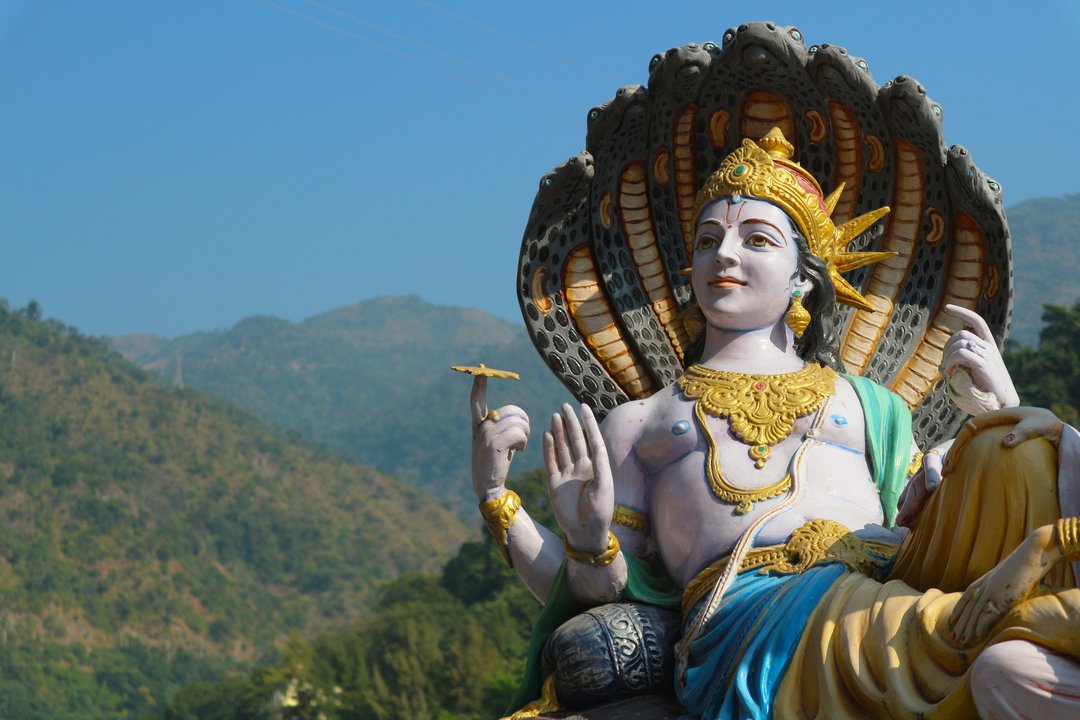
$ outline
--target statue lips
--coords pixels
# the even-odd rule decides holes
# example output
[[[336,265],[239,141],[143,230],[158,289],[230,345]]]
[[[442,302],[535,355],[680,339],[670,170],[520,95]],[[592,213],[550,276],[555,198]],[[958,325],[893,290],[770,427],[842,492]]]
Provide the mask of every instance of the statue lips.
[[[728,289],[739,286],[746,286],[746,281],[730,276],[722,275],[718,275],[708,282],[710,287],[721,289]]]

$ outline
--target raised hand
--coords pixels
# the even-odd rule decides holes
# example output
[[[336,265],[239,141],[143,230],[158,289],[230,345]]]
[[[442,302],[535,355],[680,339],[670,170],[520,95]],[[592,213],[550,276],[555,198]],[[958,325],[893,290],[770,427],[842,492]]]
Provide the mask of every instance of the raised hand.
[[[488,411],[486,394],[487,376],[474,376],[470,402],[473,427],[472,468],[472,480],[475,493],[480,501],[492,498],[500,493],[504,487],[514,452],[525,449],[530,433],[529,418],[523,409],[513,405],[508,405],[492,411]]]
[[[552,415],[551,431],[545,432],[543,440],[543,455],[549,479],[549,489],[556,518],[566,535],[566,539],[573,548],[594,554],[602,553],[608,545],[608,535],[614,504],[614,488],[607,450],[598,425],[589,407],[582,404],[580,422],[570,405],[564,403],[561,414]]]
[[[948,380],[948,387],[958,405],[966,412],[977,415],[1004,407],[1013,407],[1019,405],[1019,398],[993,337],[985,321],[976,312],[954,305],[945,305],[945,313],[964,321],[967,327],[951,337],[945,345],[941,367]]]

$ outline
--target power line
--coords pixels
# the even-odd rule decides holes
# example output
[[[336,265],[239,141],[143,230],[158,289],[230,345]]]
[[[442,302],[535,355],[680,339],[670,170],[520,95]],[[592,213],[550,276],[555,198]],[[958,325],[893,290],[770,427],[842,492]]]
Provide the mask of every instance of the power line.
[[[444,67],[398,49],[378,42],[357,33],[270,0],[258,0],[264,4],[278,11],[298,18],[309,23],[370,46],[436,72],[480,88],[489,92],[512,100],[518,103],[560,119],[578,120],[575,116],[552,109],[545,105],[534,102],[498,87],[479,81],[472,77],[460,74]]]
[[[614,77],[593,66],[582,63],[541,46],[471,18],[439,6],[425,0],[414,0],[417,4],[434,11],[497,36],[505,40],[546,56],[573,67],[590,72],[598,77],[620,84],[620,79]]]
[[[571,108],[577,108],[579,104],[575,101],[529,84],[493,69],[437,47],[425,43],[412,37],[399,33],[325,3],[317,0],[304,0],[307,4],[385,35],[425,51],[437,54],[449,60],[477,71],[495,79],[515,86],[531,93],[546,96],[564,103]]]

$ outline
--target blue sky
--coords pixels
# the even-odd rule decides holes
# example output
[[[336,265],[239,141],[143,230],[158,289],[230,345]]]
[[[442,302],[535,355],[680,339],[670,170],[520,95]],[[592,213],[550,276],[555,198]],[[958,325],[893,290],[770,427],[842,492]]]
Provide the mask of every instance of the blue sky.
[[[0,295],[16,306],[36,298],[48,314],[91,334],[155,333],[169,336],[230,326],[247,315],[272,314],[295,320],[378,295],[412,293],[433,302],[477,307],[512,321],[519,317],[513,287],[518,245],[539,177],[584,146],[585,112],[625,84],[644,83],[652,54],[688,42],[720,41],[725,28],[754,19],[799,26],[808,44],[836,43],[867,59],[879,84],[901,73],[917,77],[944,108],[946,141],[967,146],[979,165],[1004,185],[1006,207],[1029,198],[1080,192],[1076,47],[1080,38],[1080,2],[1047,2],[1028,8],[1005,2],[779,3],[739,12],[731,2],[509,2],[306,0],[122,0],[80,1],[0,0],[0,233],[5,251],[0,268]]]

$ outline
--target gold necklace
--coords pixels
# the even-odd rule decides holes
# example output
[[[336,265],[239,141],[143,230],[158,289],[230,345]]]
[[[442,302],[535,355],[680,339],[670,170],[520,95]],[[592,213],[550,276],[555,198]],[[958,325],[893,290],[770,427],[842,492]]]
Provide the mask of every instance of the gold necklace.
[[[710,369],[700,365],[692,366],[676,381],[686,400],[695,400],[695,418],[707,440],[708,454],[706,465],[708,480],[715,495],[720,499],[737,505],[736,512],[744,514],[752,509],[754,502],[774,497],[788,490],[791,485],[790,473],[771,485],[756,489],[746,489],[730,484],[722,475],[716,441],[708,427],[705,415],[728,419],[731,428],[742,441],[750,445],[747,453],[760,470],[771,454],[771,446],[788,436],[797,418],[818,410],[826,399],[835,394],[836,370],[816,364],[807,364],[802,370],[782,375],[751,375]]]

